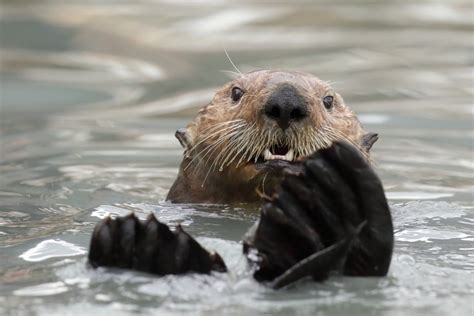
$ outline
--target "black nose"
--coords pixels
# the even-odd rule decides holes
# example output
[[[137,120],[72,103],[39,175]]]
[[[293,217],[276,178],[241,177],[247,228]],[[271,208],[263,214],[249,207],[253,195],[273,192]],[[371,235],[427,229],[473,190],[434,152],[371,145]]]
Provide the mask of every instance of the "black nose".
[[[304,99],[292,85],[286,84],[277,88],[269,97],[264,108],[264,112],[267,117],[276,121],[279,126],[284,130],[290,126],[291,122],[300,121],[308,116],[308,111],[306,103]]]

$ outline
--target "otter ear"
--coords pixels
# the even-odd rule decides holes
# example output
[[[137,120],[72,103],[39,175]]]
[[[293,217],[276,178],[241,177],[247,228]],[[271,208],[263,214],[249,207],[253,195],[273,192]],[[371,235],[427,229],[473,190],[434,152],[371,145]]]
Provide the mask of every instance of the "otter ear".
[[[187,150],[191,148],[193,144],[193,141],[189,132],[187,128],[179,128],[175,133],[175,137],[177,138],[184,149]]]
[[[367,133],[361,137],[361,146],[368,154],[373,145],[379,138],[377,133],[374,133],[370,132],[368,133]]]

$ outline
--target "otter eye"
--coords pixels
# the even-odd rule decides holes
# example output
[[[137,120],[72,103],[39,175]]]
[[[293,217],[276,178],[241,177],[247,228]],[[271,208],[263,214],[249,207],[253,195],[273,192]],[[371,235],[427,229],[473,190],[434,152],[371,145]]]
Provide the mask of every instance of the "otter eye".
[[[235,102],[239,101],[242,97],[244,93],[245,92],[241,89],[237,87],[233,87],[235,88],[232,88],[231,95],[232,100]]]
[[[323,102],[326,109],[331,109],[333,104],[333,98],[334,100],[333,96],[327,96],[323,98]]]

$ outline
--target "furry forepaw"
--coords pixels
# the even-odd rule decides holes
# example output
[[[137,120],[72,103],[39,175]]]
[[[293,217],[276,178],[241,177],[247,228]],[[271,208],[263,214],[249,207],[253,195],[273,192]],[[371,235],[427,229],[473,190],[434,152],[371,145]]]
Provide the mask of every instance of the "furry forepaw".
[[[227,271],[226,265],[218,253],[211,253],[206,250],[179,226],[172,232],[167,225],[159,222],[152,213],[145,222],[140,220],[133,214],[123,217],[118,217],[114,219],[107,217],[97,224],[92,235],[88,260],[90,265],[95,268],[101,266],[135,270],[159,275],[174,274],[182,274],[188,272],[202,273],[206,274],[212,271],[223,272]]]
[[[277,289],[303,277],[310,276],[317,280],[324,280],[332,270],[339,271],[346,275],[369,276],[383,276],[388,272],[393,248],[393,228],[389,209],[381,182],[369,164],[356,148],[346,143],[336,143],[330,148],[316,152],[304,162],[302,172],[298,174],[288,174],[276,195],[263,205],[260,220],[244,242],[244,251],[251,262],[256,265],[255,278],[260,281],[274,281],[271,285]]]

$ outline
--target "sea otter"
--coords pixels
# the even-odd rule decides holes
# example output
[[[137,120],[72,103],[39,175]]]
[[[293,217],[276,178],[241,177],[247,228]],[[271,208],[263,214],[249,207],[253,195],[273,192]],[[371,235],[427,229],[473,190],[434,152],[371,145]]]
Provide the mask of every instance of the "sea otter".
[[[388,272],[393,248],[393,227],[389,209],[382,185],[370,164],[369,151],[378,135],[363,131],[355,115],[326,83],[309,74],[294,72],[265,70],[249,73],[231,82],[218,91],[211,103],[202,109],[186,129],[178,130],[176,135],[185,149],[178,177],[169,192],[168,199],[174,202],[212,203],[263,202],[260,218],[244,237],[243,250],[250,264],[255,266],[254,278],[274,288],[280,288],[307,276],[323,281],[333,270],[346,275],[369,276],[384,276]],[[219,254],[206,250],[179,226],[174,231],[151,215],[146,221],[140,221],[133,214],[123,218],[105,219],[96,226],[92,235],[88,262],[94,267],[103,266],[130,269],[162,275],[168,274],[224,272],[228,269]]]
[[[272,70],[261,70],[248,73],[228,83],[218,90],[211,102],[200,110],[197,115],[186,128],[180,129],[175,133],[184,149],[184,157],[180,167],[178,176],[166,198],[172,202],[185,203],[236,203],[260,201],[260,194],[270,195],[282,179],[282,170],[296,167],[296,162],[304,159],[317,150],[328,147],[335,142],[343,140],[352,144],[368,159],[370,146],[378,139],[375,133],[365,133],[353,111],[345,104],[342,97],[331,88],[329,84],[310,74],[292,71]]]

